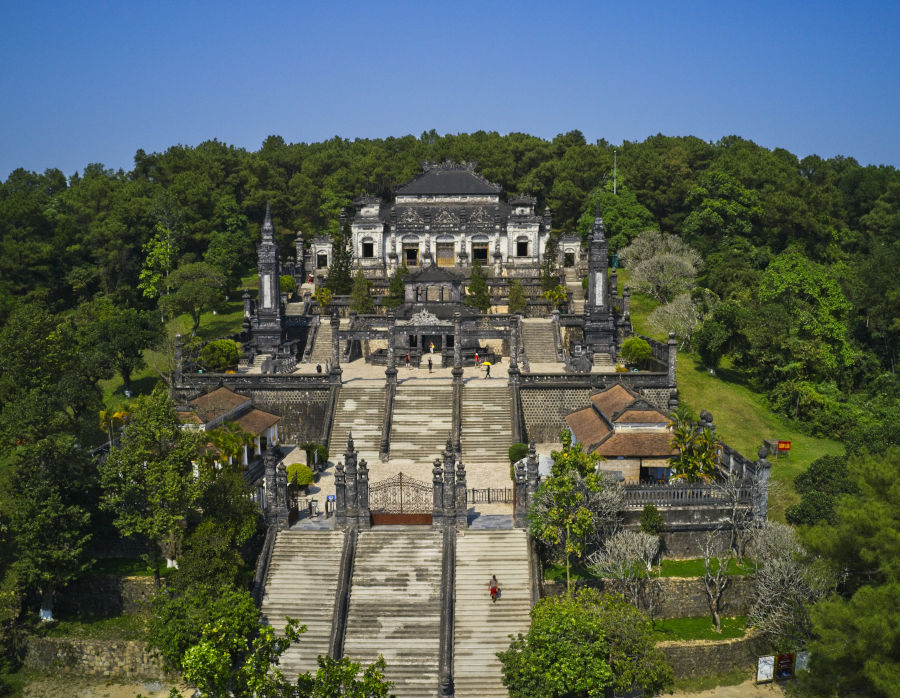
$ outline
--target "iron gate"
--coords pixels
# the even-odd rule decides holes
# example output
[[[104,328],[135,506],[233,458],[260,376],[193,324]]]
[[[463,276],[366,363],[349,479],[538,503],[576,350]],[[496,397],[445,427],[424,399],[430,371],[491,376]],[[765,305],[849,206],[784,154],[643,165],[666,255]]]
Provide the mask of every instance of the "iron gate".
[[[432,525],[433,497],[433,486],[405,475],[402,472],[386,480],[371,484],[369,490],[369,504],[373,525],[408,525],[413,524]]]

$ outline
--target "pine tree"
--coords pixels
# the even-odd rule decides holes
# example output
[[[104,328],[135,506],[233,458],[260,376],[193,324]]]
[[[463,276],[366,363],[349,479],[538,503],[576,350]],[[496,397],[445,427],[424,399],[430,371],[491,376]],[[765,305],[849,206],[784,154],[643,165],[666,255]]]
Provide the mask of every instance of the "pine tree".
[[[487,313],[491,305],[491,300],[488,286],[480,262],[476,260],[472,270],[472,275],[465,300],[466,305],[476,308],[483,313]]]
[[[382,300],[382,305],[387,308],[394,308],[403,304],[405,300],[405,282],[404,277],[409,274],[408,268],[404,265],[397,269],[391,279],[389,286],[388,293]]]
[[[353,284],[351,273],[352,254],[350,249],[351,231],[350,225],[348,221],[333,237],[333,247],[332,262],[324,285],[336,295],[348,295],[351,291]]]
[[[527,301],[521,281],[517,279],[512,279],[509,284],[509,294],[508,307],[510,313],[524,312],[527,306]]]
[[[366,278],[362,270],[358,269],[354,278],[351,294],[350,309],[358,314],[370,314],[374,312],[374,304],[372,299],[369,294],[371,284]]]

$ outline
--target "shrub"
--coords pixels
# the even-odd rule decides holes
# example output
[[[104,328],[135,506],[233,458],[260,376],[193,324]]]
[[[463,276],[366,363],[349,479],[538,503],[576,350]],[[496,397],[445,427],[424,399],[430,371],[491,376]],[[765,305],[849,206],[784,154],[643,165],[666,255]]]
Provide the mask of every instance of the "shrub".
[[[220,339],[208,343],[200,352],[200,362],[208,371],[219,372],[235,368],[240,360],[240,345],[235,341],[228,339]]]
[[[314,474],[312,470],[308,465],[300,463],[293,463],[287,467],[287,475],[289,483],[298,487],[305,487],[311,484],[314,480]]]
[[[652,354],[652,349],[647,341],[639,337],[630,337],[623,342],[620,352],[621,356],[627,363],[638,364],[651,358]]]
[[[529,446],[525,443],[514,443],[509,447],[508,454],[511,464],[515,463],[528,455]]]
[[[291,275],[282,275],[280,278],[280,288],[283,293],[287,293],[289,297],[296,293],[298,288],[296,280]]]
[[[660,535],[663,531],[664,525],[663,517],[656,506],[652,504],[646,504],[643,509],[640,518],[640,524],[641,530],[645,533],[656,536]]]

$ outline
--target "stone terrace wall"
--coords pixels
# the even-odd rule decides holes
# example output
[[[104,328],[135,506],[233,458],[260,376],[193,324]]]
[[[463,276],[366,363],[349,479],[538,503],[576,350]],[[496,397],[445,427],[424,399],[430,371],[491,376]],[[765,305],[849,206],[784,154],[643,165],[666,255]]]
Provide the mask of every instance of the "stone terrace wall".
[[[703,616],[709,614],[702,578],[670,578],[659,579],[662,586],[662,592],[656,614],[657,618],[674,618]],[[755,578],[751,575],[731,577],[731,582],[725,591],[722,601],[722,613],[726,616],[746,615],[753,601]],[[544,581],[542,592],[544,596],[553,596],[565,594],[565,583]],[[602,580],[581,582],[578,586],[589,586],[603,590],[604,584]]]
[[[536,389],[520,389],[520,395],[527,438],[536,442],[559,442],[559,431],[565,426],[565,417],[570,413],[588,406],[591,390],[587,388],[538,388]]]
[[[121,577],[113,575],[91,575],[63,590],[57,606],[60,615],[77,614],[87,616],[112,616],[137,613],[147,611],[155,591],[155,583],[153,577]]]
[[[748,679],[753,677],[758,654],[757,641],[753,636],[715,642],[704,641],[686,642],[671,641],[658,643],[657,647],[662,650],[673,667],[675,679],[694,678],[737,671],[746,671]]]
[[[163,669],[161,656],[147,649],[146,644],[140,641],[104,641],[62,638],[29,637],[25,660],[26,668],[44,673],[68,672],[83,675],[122,678],[138,678],[162,680],[167,678]]]

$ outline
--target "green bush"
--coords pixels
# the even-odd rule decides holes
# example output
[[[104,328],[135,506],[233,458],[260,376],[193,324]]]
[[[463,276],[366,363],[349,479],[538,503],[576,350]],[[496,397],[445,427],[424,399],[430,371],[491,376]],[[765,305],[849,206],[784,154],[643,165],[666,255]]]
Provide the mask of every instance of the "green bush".
[[[300,463],[293,463],[287,467],[287,475],[289,483],[298,487],[305,487],[311,484],[314,480],[314,475],[313,471],[308,465]]]
[[[651,358],[652,354],[652,349],[647,341],[639,337],[630,337],[623,342],[620,352],[620,356],[627,362],[633,364],[639,364]]]
[[[279,280],[281,293],[287,293],[289,297],[296,293],[298,288],[296,280],[291,275],[282,275]]]
[[[663,517],[656,506],[652,504],[646,504],[643,509],[640,518],[640,526],[642,531],[648,534],[656,536],[660,535],[663,531],[664,527]]]
[[[230,369],[236,368],[240,358],[240,345],[235,341],[228,339],[220,339],[208,343],[200,352],[200,362],[206,370],[214,372],[221,372]]]
[[[513,464],[520,460],[528,455],[529,447],[527,443],[514,443],[509,447],[508,454],[511,463]]]

